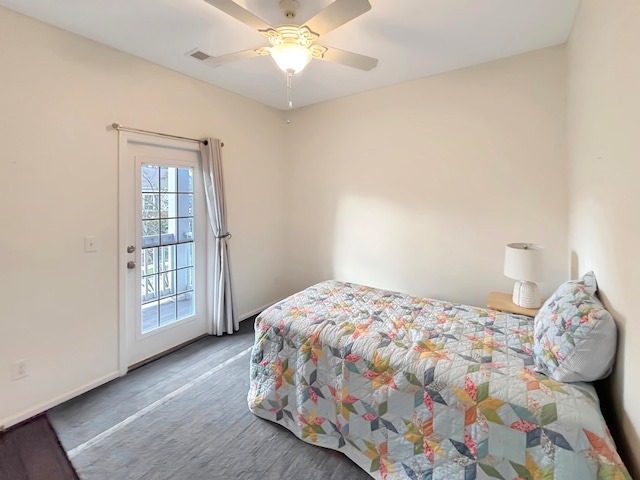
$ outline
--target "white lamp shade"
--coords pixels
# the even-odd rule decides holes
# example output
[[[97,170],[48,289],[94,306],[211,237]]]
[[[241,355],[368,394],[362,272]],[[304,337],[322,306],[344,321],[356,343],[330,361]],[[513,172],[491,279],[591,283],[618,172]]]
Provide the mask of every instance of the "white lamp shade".
[[[543,266],[542,257],[543,247],[539,245],[527,243],[511,243],[506,246],[504,268],[504,275],[512,279],[517,280],[531,282],[543,281]]]
[[[311,61],[312,57],[311,51],[307,48],[298,44],[292,43],[281,43],[270,48],[270,54],[280,69],[285,72],[293,71],[293,73],[297,73],[303,70],[307,64]]]

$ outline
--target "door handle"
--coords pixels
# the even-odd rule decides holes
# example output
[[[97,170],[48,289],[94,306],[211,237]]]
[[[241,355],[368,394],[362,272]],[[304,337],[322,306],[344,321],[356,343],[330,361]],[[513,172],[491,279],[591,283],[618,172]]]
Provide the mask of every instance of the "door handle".
[[[134,269],[136,266],[136,262],[134,261],[128,261],[127,264],[127,268],[130,269]]]
[[[127,250],[126,248],[127,253],[131,253],[135,252],[135,247],[136,246],[131,245],[127,246]]]

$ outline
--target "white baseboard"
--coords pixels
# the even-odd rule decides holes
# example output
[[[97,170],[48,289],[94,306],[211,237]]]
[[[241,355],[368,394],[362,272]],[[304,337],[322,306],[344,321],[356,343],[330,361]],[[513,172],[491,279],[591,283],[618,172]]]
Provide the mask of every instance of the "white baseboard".
[[[116,371],[87,384],[79,388],[29,409],[23,411],[18,414],[8,418],[0,420],[0,431],[4,428],[8,428],[34,416],[42,413],[66,401],[71,399],[121,376],[120,372]],[[275,300],[239,316],[243,320],[247,319],[276,303],[281,300]]]
[[[250,312],[240,315],[239,314],[240,321],[244,321],[252,316],[261,312],[267,308],[287,297],[283,297],[282,299],[276,300],[272,302],[270,302],[262,306],[252,310]]]
[[[21,412],[16,415],[0,420],[0,431],[5,428],[8,428],[34,416],[42,413],[62,403],[119,377],[121,375],[117,371],[109,374],[53,399]]]

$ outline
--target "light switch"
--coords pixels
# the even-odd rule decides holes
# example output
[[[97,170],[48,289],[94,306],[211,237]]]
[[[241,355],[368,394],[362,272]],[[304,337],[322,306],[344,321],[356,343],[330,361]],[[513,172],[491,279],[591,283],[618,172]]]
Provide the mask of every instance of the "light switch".
[[[84,242],[84,247],[85,253],[96,252],[98,251],[97,238],[95,237],[85,237]]]

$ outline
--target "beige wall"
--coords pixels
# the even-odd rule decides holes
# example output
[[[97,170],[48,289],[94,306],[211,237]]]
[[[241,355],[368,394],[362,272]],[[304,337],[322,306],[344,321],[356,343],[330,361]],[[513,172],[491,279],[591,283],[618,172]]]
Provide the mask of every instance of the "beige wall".
[[[612,427],[621,427],[624,440],[622,447],[635,479],[640,477],[640,325],[638,309],[638,293],[640,289],[640,102],[640,3],[636,0],[583,0],[568,45],[569,75],[568,142],[570,181],[570,227],[569,240],[572,274],[576,276],[590,270],[595,272],[605,304],[614,314],[620,329],[620,340],[618,360],[611,384],[613,401]]]
[[[491,290],[510,291],[514,283],[502,275],[504,247],[508,242],[524,241],[541,243],[546,246],[547,274],[542,293],[548,294],[567,277],[567,186],[565,137],[566,107],[566,50],[563,45],[292,111],[288,139],[290,213],[294,227],[289,234],[292,278],[299,288],[331,277],[417,294],[484,306]]]
[[[512,281],[502,276],[503,247],[510,241],[534,241],[547,246],[547,281],[541,285],[545,295],[566,278],[569,262],[574,276],[593,268],[605,299],[620,324],[622,342],[613,387],[627,452],[639,451],[640,410],[637,406],[640,355],[632,342],[640,340],[640,329],[633,316],[633,293],[640,288],[636,240],[640,234],[637,179],[640,145],[639,38],[640,4],[634,0],[583,1],[569,44],[569,108],[566,112],[566,47],[555,47],[293,111],[287,127],[280,112],[0,8],[0,186],[1,212],[0,425],[12,423],[117,373],[117,135],[105,127],[112,122],[194,136],[214,135],[223,139],[234,265],[240,311],[243,316],[293,291],[327,278],[339,278],[422,295],[482,305],[489,290],[509,291]],[[26,358],[30,377],[11,383],[10,362]],[[100,252],[83,254],[83,236],[98,236]],[[566,163],[567,114],[569,129],[569,172]]]
[[[279,273],[283,260],[283,161],[285,122],[281,112],[0,8],[0,277],[0,426],[10,424],[117,373],[118,281],[118,228],[117,133],[106,128],[111,122],[196,137],[215,136],[225,140],[223,153],[232,240],[231,245],[240,314],[245,315],[289,293]],[[30,376],[14,383],[10,378],[10,362],[26,358]],[[98,236],[99,253],[83,254],[83,236]]]

